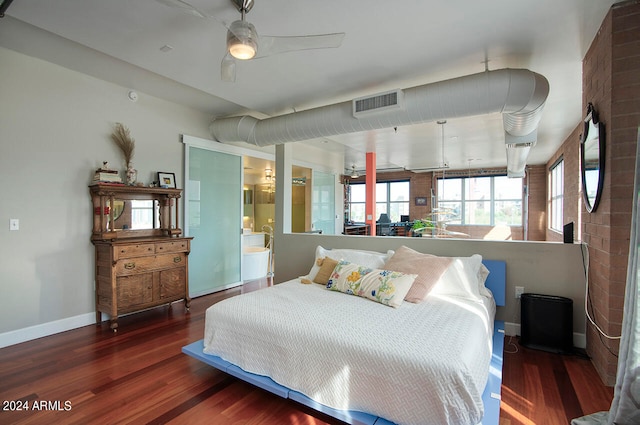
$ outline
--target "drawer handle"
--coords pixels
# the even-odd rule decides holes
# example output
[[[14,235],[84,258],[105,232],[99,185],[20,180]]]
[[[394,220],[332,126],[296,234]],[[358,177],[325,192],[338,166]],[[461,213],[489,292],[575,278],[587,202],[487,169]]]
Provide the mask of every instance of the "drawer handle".
[[[133,262],[129,262],[131,263],[126,263],[124,264],[124,268],[128,270],[131,270],[135,268],[135,263]]]
[[[180,256],[176,256],[175,258],[174,256],[173,262],[176,263],[180,263],[182,259]]]

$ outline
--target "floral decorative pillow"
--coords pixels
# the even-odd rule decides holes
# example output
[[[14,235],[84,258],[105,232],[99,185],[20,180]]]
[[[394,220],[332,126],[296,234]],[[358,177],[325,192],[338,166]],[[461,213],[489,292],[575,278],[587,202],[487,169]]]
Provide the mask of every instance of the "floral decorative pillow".
[[[370,268],[342,260],[335,267],[326,287],[328,289],[362,297],[393,307],[400,306],[415,279],[417,275],[413,274],[405,274],[400,272]]]

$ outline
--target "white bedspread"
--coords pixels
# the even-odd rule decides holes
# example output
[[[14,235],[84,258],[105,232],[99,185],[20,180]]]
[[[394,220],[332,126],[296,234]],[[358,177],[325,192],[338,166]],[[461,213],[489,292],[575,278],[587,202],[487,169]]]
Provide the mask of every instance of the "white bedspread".
[[[483,416],[482,394],[488,377],[495,308],[492,298],[483,303],[452,297],[430,297],[421,304],[403,303],[397,310],[366,299],[327,290],[322,286],[301,284],[297,279],[225,300],[210,307],[206,313],[204,353],[216,355],[250,372],[271,377],[275,381],[330,407],[367,412],[401,424],[427,425],[435,424],[476,425]]]

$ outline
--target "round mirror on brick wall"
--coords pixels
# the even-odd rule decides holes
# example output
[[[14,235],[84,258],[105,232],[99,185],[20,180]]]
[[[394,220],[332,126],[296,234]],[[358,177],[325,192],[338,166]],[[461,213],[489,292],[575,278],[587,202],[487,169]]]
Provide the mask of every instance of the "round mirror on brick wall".
[[[589,213],[594,212],[598,205],[603,190],[604,172],[605,134],[605,129],[603,124],[599,120],[597,112],[591,103],[588,103],[587,112],[584,122],[584,128],[581,138],[580,148],[581,158],[581,170],[583,190],[583,196],[586,208]]]

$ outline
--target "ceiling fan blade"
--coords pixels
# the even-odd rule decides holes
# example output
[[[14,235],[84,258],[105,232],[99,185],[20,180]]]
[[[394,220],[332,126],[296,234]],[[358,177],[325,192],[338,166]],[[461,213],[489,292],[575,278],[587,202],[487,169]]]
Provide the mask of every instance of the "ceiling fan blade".
[[[346,34],[344,33],[327,34],[300,36],[259,36],[259,45],[256,57],[263,57],[293,51],[316,49],[335,48],[340,47]]]
[[[207,15],[206,15],[190,4],[182,0],[155,0],[158,2],[165,5],[170,7],[179,9],[188,14],[201,18],[207,18]]]
[[[236,78],[236,62],[234,58],[228,52],[223,59],[221,63],[221,80],[227,82],[235,82]]]

